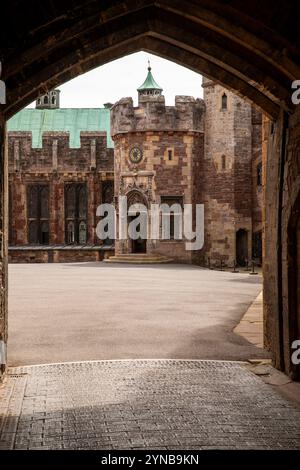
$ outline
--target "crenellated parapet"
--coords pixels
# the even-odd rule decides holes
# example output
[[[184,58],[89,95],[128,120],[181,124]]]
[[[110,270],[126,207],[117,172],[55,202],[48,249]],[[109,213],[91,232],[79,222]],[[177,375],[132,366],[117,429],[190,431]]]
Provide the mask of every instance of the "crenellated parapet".
[[[69,132],[44,132],[41,136],[41,147],[35,147],[33,144],[32,132],[10,131],[8,134],[8,150],[9,172],[33,172],[41,170],[48,172],[83,171],[113,171],[114,152],[113,148],[107,148],[107,132],[85,131],[79,133],[79,147],[74,149],[71,145]]]
[[[139,107],[134,107],[132,98],[123,98],[119,101],[111,108],[111,134],[113,138],[118,134],[131,132],[154,131],[186,131],[191,132],[193,131],[204,132],[204,123],[205,105],[203,99],[198,99],[188,96],[175,96],[175,106],[166,106],[164,96],[160,95],[158,96],[139,96]]]

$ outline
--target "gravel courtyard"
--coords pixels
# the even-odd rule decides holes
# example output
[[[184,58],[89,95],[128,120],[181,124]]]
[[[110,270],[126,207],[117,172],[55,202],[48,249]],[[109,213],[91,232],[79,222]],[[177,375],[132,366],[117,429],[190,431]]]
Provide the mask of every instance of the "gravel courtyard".
[[[47,363],[110,359],[156,358],[167,359],[213,359],[240,360],[265,356],[264,352],[231,332],[262,288],[261,277],[242,273],[236,274],[214,271],[186,265],[155,265],[151,266],[113,265],[102,263],[70,263],[66,264],[13,264],[9,266],[9,365],[14,366]]]

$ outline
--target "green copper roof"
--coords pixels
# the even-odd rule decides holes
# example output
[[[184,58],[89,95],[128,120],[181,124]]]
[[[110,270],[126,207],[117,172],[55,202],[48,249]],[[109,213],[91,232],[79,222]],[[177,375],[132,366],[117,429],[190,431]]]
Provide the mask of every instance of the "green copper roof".
[[[140,91],[147,89],[156,89],[162,91],[162,89],[155,81],[152,75],[150,64],[148,67],[148,73],[145,81],[144,82],[137,90]]]
[[[8,122],[8,131],[19,131],[32,132],[32,148],[42,148],[42,137],[44,132],[69,132],[69,144],[71,148],[80,148],[80,132],[93,131],[107,132],[107,147],[113,148],[113,142],[110,133],[110,109],[102,108],[81,108],[75,109],[71,108],[49,109],[40,110],[36,109],[26,108],[13,116]]]

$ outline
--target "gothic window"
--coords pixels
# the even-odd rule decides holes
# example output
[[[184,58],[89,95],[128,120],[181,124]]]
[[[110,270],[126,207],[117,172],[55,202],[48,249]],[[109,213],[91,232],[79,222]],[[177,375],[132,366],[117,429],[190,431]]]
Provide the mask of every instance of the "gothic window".
[[[76,196],[76,186],[75,184],[71,184],[66,186],[66,218],[69,219],[74,219],[75,217]]]
[[[113,182],[111,181],[106,181],[108,182],[104,182],[102,188],[102,203],[106,203],[111,204],[113,203],[113,197],[114,193]]]
[[[82,244],[86,244],[86,234],[87,236],[86,223],[82,221],[81,221],[79,225],[79,244],[84,245]]]
[[[49,222],[44,220],[44,221],[41,222],[41,244],[46,245],[50,244],[49,243]]]
[[[74,223],[73,221],[69,221],[67,225],[67,243],[69,244],[73,244],[75,241],[75,230]]]
[[[222,155],[222,170],[225,170],[226,168],[226,156],[224,155]]]
[[[68,183],[65,187],[65,221],[66,233],[65,235],[66,243],[71,244],[87,244],[87,189],[85,183]]]
[[[54,105],[56,100],[54,95],[53,97],[52,95],[52,104]]]
[[[84,219],[86,218],[87,214],[87,200],[86,187],[85,185],[78,187],[78,212],[79,218]]]
[[[47,94],[44,98],[44,104],[48,104],[49,102]]]
[[[257,172],[257,186],[262,186],[262,163],[259,163],[256,168]]]
[[[33,220],[29,222],[28,238],[29,244],[37,244],[38,242],[38,238],[37,221],[35,220]]]
[[[49,190],[48,186],[41,186],[40,189],[40,215],[42,220],[48,219],[49,213]]]
[[[31,219],[36,219],[38,216],[38,200],[39,186],[37,185],[30,185],[28,188],[28,217]]]
[[[102,183],[102,203],[113,204],[114,192],[114,185],[113,181],[107,181]],[[104,241],[104,245],[108,245],[109,246],[111,245],[115,242],[107,237]],[[103,214],[106,218],[107,214],[107,213]],[[108,230],[108,226],[107,228],[106,232]]]
[[[227,110],[227,97],[226,93],[223,93],[222,98],[221,105],[221,109],[223,110]]]
[[[36,244],[49,245],[49,189],[48,185],[40,184],[32,184],[27,187],[27,207],[28,229],[28,240],[29,244]]]
[[[181,196],[162,196],[161,199],[161,204],[166,204],[170,207],[176,204],[182,207],[183,205],[183,197]],[[177,214],[173,211],[171,212],[170,213],[170,239],[173,240],[175,239],[175,217],[179,215],[181,216],[182,213],[178,214]]]

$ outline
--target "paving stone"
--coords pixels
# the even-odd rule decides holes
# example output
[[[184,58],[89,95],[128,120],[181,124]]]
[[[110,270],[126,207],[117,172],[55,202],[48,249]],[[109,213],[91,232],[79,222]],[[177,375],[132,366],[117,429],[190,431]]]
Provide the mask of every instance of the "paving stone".
[[[217,361],[151,360],[125,360],[59,364],[40,366],[26,366],[11,369],[8,378],[0,388],[0,400],[2,396],[0,449],[198,449],[300,449],[300,411],[290,402],[278,395],[276,391],[253,374],[242,363]]]

